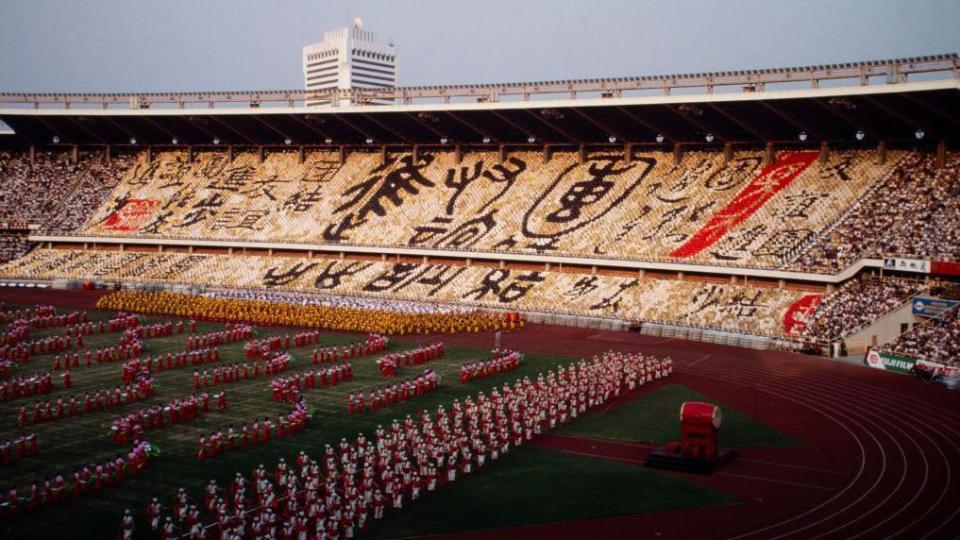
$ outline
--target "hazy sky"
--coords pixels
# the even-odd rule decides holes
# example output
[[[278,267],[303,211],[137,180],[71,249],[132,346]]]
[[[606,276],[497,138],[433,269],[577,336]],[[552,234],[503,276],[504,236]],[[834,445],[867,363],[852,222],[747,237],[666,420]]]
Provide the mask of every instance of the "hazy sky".
[[[301,88],[300,55],[303,44],[320,40],[324,31],[349,24],[355,16],[363,17],[365,28],[397,43],[401,85],[521,81],[774,67],[876,59],[960,51],[960,0],[565,0],[361,0],[0,0],[0,91],[72,91],[227,90]]]

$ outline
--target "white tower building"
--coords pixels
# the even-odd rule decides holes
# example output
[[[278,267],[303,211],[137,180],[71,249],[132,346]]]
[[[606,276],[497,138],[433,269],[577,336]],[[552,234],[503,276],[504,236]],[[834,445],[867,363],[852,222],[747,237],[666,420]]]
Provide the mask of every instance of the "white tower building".
[[[345,27],[324,33],[323,41],[303,47],[302,64],[306,91],[314,90],[380,88],[393,88],[396,84],[396,49],[392,43],[379,43],[376,33],[362,29],[362,19],[356,18],[352,27]],[[329,104],[328,100],[307,100],[307,106]]]

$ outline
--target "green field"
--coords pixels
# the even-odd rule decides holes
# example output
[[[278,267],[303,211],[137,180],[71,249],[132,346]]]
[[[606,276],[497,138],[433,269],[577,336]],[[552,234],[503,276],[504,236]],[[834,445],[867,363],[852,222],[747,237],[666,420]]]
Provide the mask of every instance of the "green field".
[[[268,376],[224,386],[230,407],[222,412],[212,411],[189,423],[147,432],[145,438],[161,449],[163,455],[149,462],[139,478],[99,492],[96,496],[67,501],[0,521],[0,538],[52,538],[70,530],[69,538],[103,538],[113,535],[124,507],[133,509],[138,517],[138,537],[151,537],[141,514],[152,496],[158,496],[168,510],[175,491],[185,486],[195,502],[202,500],[202,488],[210,478],[225,486],[237,470],[247,475],[261,462],[271,469],[279,456],[291,459],[302,449],[318,458],[325,443],[336,443],[342,436],[352,440],[360,431],[370,436],[378,424],[461,398],[575,360],[564,357],[530,354],[516,371],[462,386],[458,380],[459,366],[466,361],[485,357],[489,352],[448,346],[446,356],[428,364],[441,375],[440,389],[416,400],[361,415],[347,414],[347,395],[385,384],[372,356],[353,360],[354,380],[332,388],[322,387],[305,393],[313,416],[309,427],[296,435],[223,455],[202,463],[195,459],[199,437],[230,425],[287,412],[289,405],[271,401]],[[372,533],[378,536],[394,536],[429,530],[458,530],[637,512],[661,508],[730,502],[724,496],[632,466],[525,449],[508,456],[476,478],[459,483],[397,515],[390,514]],[[110,441],[109,423],[121,413],[194,393],[191,367],[156,374],[158,394],[152,399],[105,412],[84,415],[25,428],[38,434],[40,453],[0,469],[0,489],[15,484],[23,495],[30,482],[61,472],[68,479],[75,467],[104,460],[128,449]],[[496,511],[491,510],[481,519],[432,524],[425,518],[437,504],[467,504],[481,495],[512,502]],[[120,362],[74,369],[74,388],[43,395],[44,400],[117,385],[120,381]],[[22,403],[32,407],[32,398],[0,402],[0,437],[9,438],[17,434],[16,413]],[[146,339],[147,354],[153,355],[185,349],[186,335]],[[16,368],[13,374],[29,374],[49,368],[54,355],[34,356],[28,365]],[[310,347],[292,350],[295,361],[286,375],[310,368]],[[221,348],[221,365],[243,360],[243,342]],[[85,337],[88,349],[115,345],[119,335],[110,333]],[[357,341],[359,335],[325,333],[319,346]],[[563,491],[567,496],[562,504],[551,498],[551,505],[522,504]],[[676,496],[651,498],[651,494],[636,489],[637,485],[655,486]],[[391,342],[390,351],[417,346],[415,340]],[[289,329],[260,329],[257,337],[294,332]],[[600,492],[623,495],[615,505],[603,500]],[[200,323],[198,333],[221,329],[223,325]],[[60,328],[32,332],[32,337],[61,333]],[[398,371],[398,378],[418,373],[422,366]],[[91,312],[91,319],[109,319],[110,313]],[[620,478],[629,480],[619,488]],[[151,317],[144,322],[164,320]],[[526,491],[515,489],[526,484]]]
[[[681,385],[666,385],[602,414],[596,413],[561,428],[558,432],[565,435],[631,442],[648,442],[654,444],[662,444],[672,440],[679,440],[679,410],[684,401],[706,401],[718,404],[722,411],[722,425],[720,433],[720,445],[733,448],[756,447],[797,447],[800,443],[753,419],[727,406]]]
[[[567,521],[579,519],[637,514],[644,512],[737,503],[735,498],[640,466],[578,456],[524,446],[468,480],[448,486],[442,493],[432,494],[403,512],[372,525],[369,532],[374,538],[392,538]]]

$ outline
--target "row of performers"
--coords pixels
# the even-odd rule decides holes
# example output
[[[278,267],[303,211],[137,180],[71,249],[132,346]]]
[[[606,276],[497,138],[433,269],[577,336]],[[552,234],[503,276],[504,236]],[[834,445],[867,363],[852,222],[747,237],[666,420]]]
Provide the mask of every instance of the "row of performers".
[[[116,316],[108,321],[108,326],[109,332],[117,332],[138,326],[140,322],[140,315],[133,313],[126,313],[121,311],[116,314]]]
[[[165,404],[140,409],[117,418],[111,423],[111,434],[113,441],[122,444],[128,444],[130,440],[139,441],[144,430],[162,429],[167,426],[191,421],[201,414],[209,412],[211,395],[205,392],[200,394],[175,399]],[[226,394],[222,391],[213,396],[216,401],[216,410],[221,411],[227,408]]]
[[[142,340],[137,339],[131,342],[121,345],[99,348],[94,351],[88,349],[84,351],[85,363],[86,368],[92,366],[94,363],[99,364],[115,362],[135,358],[141,355],[144,349]],[[81,367],[81,357],[79,351],[74,351],[72,354],[68,353],[63,354],[61,363],[61,355],[55,355],[52,367],[54,371]]]
[[[76,395],[71,395],[66,403],[61,395],[53,404],[48,399],[44,402],[35,401],[33,409],[32,422],[37,424],[99,411],[104,411],[124,405],[147,399],[154,394],[154,380],[148,375],[141,375],[138,379],[130,384],[118,386],[112,389],[95,390],[92,394],[88,392],[83,395],[82,401],[78,402]],[[28,419],[27,408],[25,404],[20,407],[18,414],[18,426],[23,429]]]
[[[248,358],[258,358],[263,354],[269,352],[276,352],[291,349],[291,340],[294,347],[298,348],[312,344],[320,344],[321,334],[319,330],[311,331],[301,332],[293,335],[292,340],[289,334],[282,336],[272,336],[256,340],[250,340],[244,346],[245,353]]]
[[[44,394],[48,393],[54,388],[53,375],[50,371],[45,373],[37,373],[29,376],[25,375],[18,376],[8,380],[0,382],[0,401],[4,401],[18,398]],[[72,376],[69,383],[72,385]]]
[[[444,355],[444,347],[442,342],[435,343],[410,350],[402,351],[385,355],[377,360],[377,364],[381,374],[387,377],[395,377],[397,367],[407,367],[413,365],[420,365],[439,358]]]
[[[128,478],[135,478],[146,464],[149,457],[154,451],[149,442],[137,442],[125,457],[121,455],[108,459],[100,464],[91,464],[76,468],[73,473],[69,486],[61,472],[43,481],[34,481],[22,496],[14,485],[7,488],[5,497],[0,503],[0,516],[9,516],[25,510],[33,510],[62,501],[71,494],[75,497],[96,493],[106,488],[116,486]]]
[[[311,369],[288,376],[274,378],[270,383],[273,401],[293,403],[297,401],[303,391],[311,390],[319,386],[334,386],[341,382],[352,380],[353,376],[352,367],[349,362],[315,370]]]
[[[246,324],[228,324],[226,330],[207,333],[188,337],[187,344],[187,350],[189,351],[197,349],[213,347],[246,340],[253,337],[253,327]]]
[[[482,393],[454,404],[449,412],[441,405],[433,415],[425,411],[415,419],[394,420],[387,429],[379,425],[373,442],[360,434],[352,444],[343,439],[335,450],[329,444],[318,462],[301,453],[297,459],[298,471],[281,460],[271,475],[260,466],[249,480],[238,473],[232,485],[222,496],[214,482],[207,490],[203,518],[194,513],[184,491],[180,491],[174,501],[175,515],[165,520],[158,501],[147,512],[162,538],[205,538],[208,530],[224,538],[352,538],[367,527],[369,520],[383,518],[386,509],[401,512],[406,503],[469,476],[543,432],[558,427],[595,408],[605,405],[626,390],[629,373],[638,373],[647,359],[657,363],[660,376],[669,375],[669,368],[656,359],[636,354],[610,353],[495,389],[488,398]]]
[[[0,348],[0,356],[21,363],[27,363],[32,356],[56,353],[77,349],[82,349],[84,346],[83,336],[60,336],[48,336],[27,342],[23,342],[12,345],[5,345]]]
[[[279,437],[292,435],[306,428],[308,420],[307,407],[305,399],[301,398],[296,403],[293,410],[285,415],[278,415],[275,425],[267,416],[261,421],[254,421],[250,427],[244,422],[237,431],[232,424],[225,430],[219,430],[207,436],[200,438],[197,457],[201,461],[217,457],[221,453],[259,444],[269,443],[274,436]]]
[[[220,362],[220,348],[212,348],[174,353],[168,352],[165,356],[161,355],[154,358],[150,357],[139,357],[131,359],[123,363],[123,379],[133,377],[142,372],[148,373],[199,366],[204,364]]]
[[[169,321],[156,323],[148,325],[143,325],[127,330],[132,336],[143,339],[148,338],[166,337],[183,334],[185,330],[185,322],[179,319],[176,323]]]
[[[502,350],[494,350],[492,354],[492,358],[484,361],[462,364],[460,372],[460,380],[461,384],[466,384],[474,380],[486,378],[510,371],[519,367],[523,356],[517,351]]]
[[[439,382],[439,377],[433,369],[427,368],[420,374],[413,378],[381,388],[371,390],[367,399],[362,391],[355,395],[351,393],[348,399],[348,412],[352,414],[367,411],[375,411],[383,407],[417,398],[438,388]]]
[[[22,433],[15,438],[0,441],[0,465],[6,466],[18,460],[29,456],[34,455],[38,452],[38,442],[36,434],[32,433]]]
[[[51,305],[38,305],[31,307],[20,307],[16,309],[8,309],[9,306],[5,303],[0,303],[0,323],[6,324],[21,320],[29,322],[35,319],[52,316],[56,314],[56,308]]]
[[[36,317],[28,319],[18,319],[11,321],[6,330],[0,337],[0,345],[10,346],[28,340],[32,330],[56,327],[64,327],[64,334],[68,336],[93,334],[97,327],[86,319],[87,315],[85,311],[81,312],[76,311],[66,315],[57,315]]]
[[[212,372],[195,370],[193,374],[193,384],[196,389],[219,386],[256,378],[278,374],[288,370],[290,366],[290,353],[285,353],[262,362],[254,360],[252,368],[248,362],[214,368]]]
[[[364,342],[357,342],[340,346],[329,346],[318,349],[314,349],[312,353],[312,361],[314,365],[343,360],[349,360],[367,355],[374,354],[385,350],[388,344],[388,339],[378,334],[369,334]]]

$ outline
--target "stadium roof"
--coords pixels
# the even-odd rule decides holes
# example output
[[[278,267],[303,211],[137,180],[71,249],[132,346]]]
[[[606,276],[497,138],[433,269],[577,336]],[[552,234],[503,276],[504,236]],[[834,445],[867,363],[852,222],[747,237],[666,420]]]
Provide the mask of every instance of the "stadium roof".
[[[751,71],[569,81],[403,88],[375,91],[343,91],[332,94],[308,94],[303,91],[125,94],[0,94],[0,117],[15,133],[0,136],[0,145],[50,145],[53,141],[69,145],[194,145],[281,146],[285,144],[315,146],[481,144],[540,145],[695,143],[734,144],[796,143],[802,132],[808,141],[853,142],[859,131],[863,143],[913,141],[919,129],[927,140],[956,140],[960,131],[960,59],[956,54],[896,60]],[[342,105],[304,106],[305,99],[337,100]],[[908,81],[908,77],[939,75],[939,80]]]

